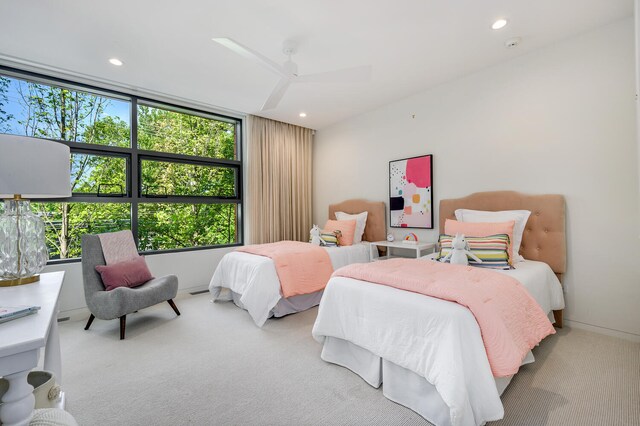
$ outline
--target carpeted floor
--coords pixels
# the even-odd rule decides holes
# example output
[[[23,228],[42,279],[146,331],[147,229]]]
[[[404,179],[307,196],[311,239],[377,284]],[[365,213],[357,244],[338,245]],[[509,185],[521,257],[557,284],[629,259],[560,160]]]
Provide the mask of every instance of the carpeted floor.
[[[323,362],[319,357],[321,346],[312,339],[311,332],[317,309],[270,321],[262,329],[255,327],[248,314],[229,303],[210,304],[208,293],[176,299],[183,316],[176,318],[167,303],[127,316],[127,339],[119,342],[118,321],[94,321],[90,331],[83,331],[84,322],[63,322],[60,327],[64,377],[63,386],[67,396],[67,408],[81,425],[423,425],[429,424],[415,413],[384,398],[381,390],[372,388],[349,370]],[[505,418],[494,425],[640,425],[640,344],[575,329],[566,329],[546,339],[534,352],[536,362],[521,369],[504,394]]]

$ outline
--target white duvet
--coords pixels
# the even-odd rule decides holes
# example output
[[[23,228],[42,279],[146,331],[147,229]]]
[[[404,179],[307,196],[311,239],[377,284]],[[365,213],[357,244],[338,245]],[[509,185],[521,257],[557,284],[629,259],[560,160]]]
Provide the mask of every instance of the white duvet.
[[[273,260],[267,257],[241,252],[234,251],[225,255],[217,267],[210,283],[209,288],[214,300],[221,300],[228,301],[232,300],[232,295],[227,289],[239,295],[241,304],[249,313],[256,324],[261,327],[271,315],[271,311],[282,297],[280,283]],[[369,261],[369,243],[361,243],[350,246],[340,247],[325,247],[330,257],[334,270],[353,263],[363,263]]]
[[[325,336],[340,338],[355,344],[386,360],[417,373],[434,386],[450,410],[452,425],[478,425],[503,417],[503,409],[482,341],[480,330],[474,317],[468,309],[458,304],[385,286],[342,277],[335,277],[330,280],[325,290],[313,330],[313,337],[322,343]],[[546,313],[564,308],[562,289],[557,278],[546,263],[531,261],[524,261],[517,264],[515,270],[498,272],[513,276],[525,286]]]

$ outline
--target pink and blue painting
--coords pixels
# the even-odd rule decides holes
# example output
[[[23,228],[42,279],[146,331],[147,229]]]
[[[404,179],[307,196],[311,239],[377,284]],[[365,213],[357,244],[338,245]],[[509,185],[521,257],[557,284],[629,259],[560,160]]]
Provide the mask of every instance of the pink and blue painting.
[[[433,177],[432,170],[432,155],[426,155],[389,162],[390,227],[433,229],[432,186]]]

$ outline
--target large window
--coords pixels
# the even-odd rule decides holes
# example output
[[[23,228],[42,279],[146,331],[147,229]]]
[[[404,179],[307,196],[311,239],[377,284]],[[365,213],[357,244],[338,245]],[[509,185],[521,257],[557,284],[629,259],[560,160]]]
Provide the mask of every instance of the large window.
[[[69,145],[71,149],[70,174],[72,197],[60,200],[35,200],[32,208],[45,220],[47,241],[51,259],[73,259],[81,256],[81,235],[131,229],[142,251],[167,251],[241,244],[242,164],[240,152],[241,128],[240,120],[68,82],[0,67],[0,132],[55,140]]]

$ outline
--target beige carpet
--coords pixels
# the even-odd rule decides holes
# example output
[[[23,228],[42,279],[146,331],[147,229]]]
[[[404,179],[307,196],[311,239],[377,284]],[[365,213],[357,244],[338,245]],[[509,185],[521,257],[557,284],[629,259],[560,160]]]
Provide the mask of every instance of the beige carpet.
[[[310,336],[317,309],[267,322],[263,330],[254,326],[247,313],[228,303],[210,304],[208,294],[179,298],[176,303],[184,315],[176,318],[167,303],[128,316],[127,340],[119,342],[118,321],[95,321],[90,331],[84,331],[82,322],[63,322],[60,328],[64,374],[63,387],[67,395],[67,408],[81,425],[421,425],[429,424],[415,413],[384,398],[381,390],[372,388],[349,370],[323,362],[319,356],[321,348]],[[640,344],[579,330],[566,329],[548,338],[534,351],[537,361],[521,370],[504,394],[505,418],[495,425],[640,425]]]

